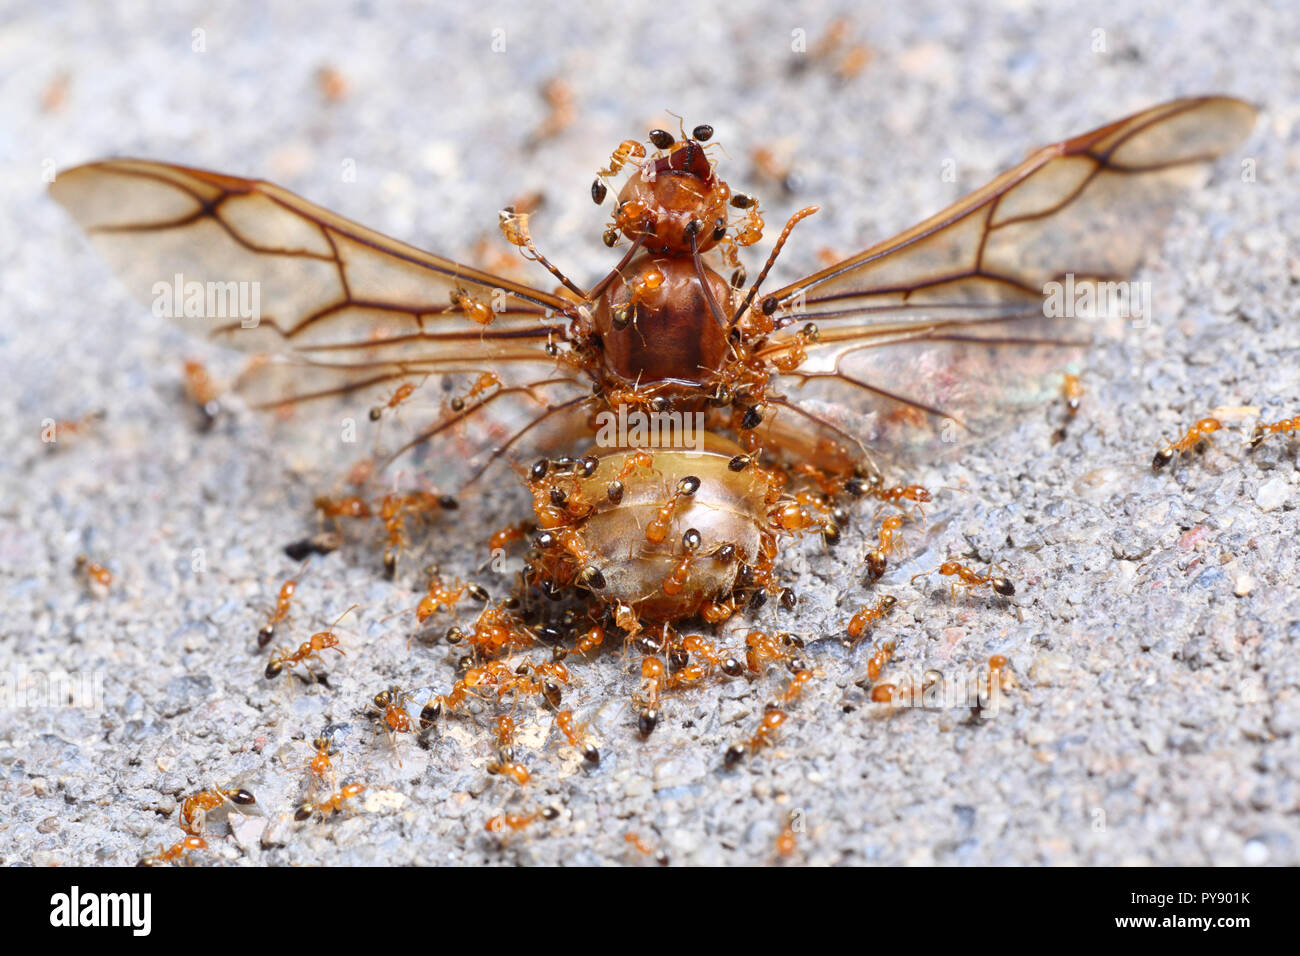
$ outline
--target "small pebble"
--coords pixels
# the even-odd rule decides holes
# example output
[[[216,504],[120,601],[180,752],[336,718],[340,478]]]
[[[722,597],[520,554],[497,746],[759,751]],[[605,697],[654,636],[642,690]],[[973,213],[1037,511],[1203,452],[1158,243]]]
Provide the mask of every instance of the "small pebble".
[[[1290,487],[1288,482],[1280,476],[1275,476],[1260,486],[1257,491],[1255,501],[1258,506],[1262,511],[1269,512],[1275,510],[1286,501],[1290,493]]]

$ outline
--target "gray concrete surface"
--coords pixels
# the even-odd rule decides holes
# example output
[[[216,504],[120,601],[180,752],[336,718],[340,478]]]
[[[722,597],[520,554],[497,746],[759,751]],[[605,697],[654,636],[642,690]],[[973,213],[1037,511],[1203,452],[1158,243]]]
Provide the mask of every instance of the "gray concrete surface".
[[[1256,406],[1270,419],[1299,412],[1300,11],[1294,4],[1192,0],[1115,13],[1104,3],[976,5],[923,0],[907,4],[731,4],[710,13],[667,1],[628,9],[351,4],[327,12],[302,4],[4,4],[0,11],[0,157],[5,229],[0,230],[0,449],[0,669],[13,692],[0,713],[0,860],[8,864],[128,863],[178,836],[177,802],[201,786],[239,779],[258,796],[260,813],[212,823],[206,864],[638,863],[628,832],[688,864],[768,863],[786,814],[799,810],[798,861],[817,864],[1293,864],[1300,860],[1300,622],[1297,443],[1278,440],[1248,457],[1232,432],[1216,448],[1157,476],[1147,467],[1154,447],[1215,407]],[[296,569],[280,548],[313,528],[311,496],[336,482],[340,459],[327,453],[309,469],[284,460],[267,420],[237,411],[203,436],[179,396],[180,358],[197,354],[226,374],[235,360],[168,327],[126,296],[43,189],[42,171],[108,155],[141,155],[274,180],[379,230],[467,260],[505,202],[534,188],[546,193],[532,230],[550,256],[588,282],[610,265],[587,184],[612,147],[672,111],[714,125],[731,161],[727,178],[765,196],[771,224],[810,201],[825,210],[798,230],[780,275],[787,281],[814,268],[820,247],[851,251],[920,219],[1038,146],[1174,95],[1229,91],[1262,105],[1261,121],[1242,155],[1255,160],[1256,182],[1244,184],[1232,160],[1187,204],[1146,266],[1159,309],[1153,326],[1099,346],[1087,363],[1085,405],[1064,442],[1052,444],[1056,407],[1025,416],[1011,432],[917,478],[949,487],[883,587],[903,604],[878,634],[899,639],[899,667],[960,677],[1001,652],[1021,682],[994,718],[970,724],[966,710],[902,710],[890,716],[861,701],[867,653],[821,639],[808,651],[822,677],[772,750],[728,773],[721,755],[752,723],[773,685],[733,681],[671,698],[662,728],[642,743],[625,702],[636,680],[617,651],[577,669],[573,703],[595,731],[606,760],[593,773],[525,713],[528,792],[484,772],[491,753],[484,727],[458,719],[424,751],[403,740],[401,768],[360,713],[384,685],[446,688],[452,672],[446,647],[407,646],[407,622],[390,616],[418,600],[418,580],[383,581],[367,544],[314,560],[300,585],[296,635],[318,630],[354,601],[364,609],[340,627],[348,657],[329,666],[329,685],[296,690],[264,680],[252,637],[280,582]],[[836,558],[809,542],[785,564],[804,602],[793,616],[766,609],[755,622],[822,638],[837,634],[868,508]],[[371,788],[356,810],[322,823],[292,824],[310,737],[339,723],[340,773]],[[1010,606],[909,586],[908,578],[950,551],[1002,562],[1022,586]],[[475,566],[502,507],[524,505],[506,486],[437,528],[423,551],[451,569]],[[836,78],[836,58],[793,55],[792,30],[815,46],[837,14],[871,57],[856,79]],[[539,145],[528,140],[547,112],[539,88],[556,75],[572,84],[578,117],[569,129]],[[43,675],[99,675],[100,705],[86,710],[25,693]],[[496,811],[556,804],[563,816],[502,843],[483,831]],[[108,415],[90,434],[47,455],[39,425],[100,408]],[[798,192],[790,196],[755,171],[751,149],[797,150]],[[106,598],[89,595],[73,569],[81,552],[109,565],[116,581]],[[327,64],[347,80],[345,99],[325,99],[316,75]]]

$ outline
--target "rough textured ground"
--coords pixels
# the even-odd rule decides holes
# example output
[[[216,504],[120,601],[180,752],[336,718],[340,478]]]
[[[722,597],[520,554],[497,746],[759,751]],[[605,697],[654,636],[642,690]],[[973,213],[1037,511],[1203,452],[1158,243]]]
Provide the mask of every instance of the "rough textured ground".
[[[1300,220],[1300,11],[1292,4],[1176,2],[1118,15],[1106,4],[969,6],[926,0],[905,5],[730,4],[713,14],[666,2],[626,10],[516,11],[485,2],[464,13],[361,3],[326,12],[304,5],[146,5],[6,4],[0,16],[1,176],[0,312],[0,668],[19,690],[42,674],[101,674],[103,705],[91,711],[9,698],[0,714],[0,861],[132,864],[144,849],[177,839],[177,801],[202,785],[240,779],[257,794],[263,815],[213,824],[207,863],[638,862],[624,837],[633,831],[680,863],[766,863],[787,812],[802,811],[797,859],[813,863],[1295,863],[1300,860],[1300,600],[1295,522],[1300,490],[1296,443],[1278,440],[1248,457],[1230,433],[1215,450],[1153,476],[1151,450],[1214,407],[1256,406],[1271,419],[1300,412],[1297,224]],[[589,282],[610,265],[586,186],[614,144],[673,111],[714,125],[732,160],[728,178],[766,196],[771,224],[813,200],[825,209],[797,233],[782,276],[809,271],[821,246],[850,252],[935,210],[1039,145],[1181,93],[1229,91],[1262,105],[1262,118],[1243,154],[1257,161],[1253,184],[1229,161],[1178,218],[1146,267],[1158,311],[1152,327],[1101,346],[1087,364],[1084,410],[1058,445],[1052,407],[922,479],[965,491],[943,495],[905,565],[882,583],[903,605],[878,635],[898,637],[900,665],[959,677],[1001,652],[1022,683],[994,718],[971,723],[966,710],[909,710],[887,718],[860,698],[867,653],[821,639],[808,653],[824,676],[772,751],[729,773],[720,759],[773,691],[740,680],[673,698],[660,731],[642,743],[624,701],[635,680],[617,652],[581,668],[573,701],[597,734],[606,760],[591,773],[537,721],[527,723],[529,793],[486,773],[487,736],[461,720],[423,751],[404,739],[400,770],[360,713],[384,685],[447,687],[447,648],[406,647],[407,619],[383,619],[415,603],[417,581],[383,582],[369,546],[313,560],[295,605],[298,634],[317,630],[353,601],[365,609],[341,627],[348,658],[330,667],[329,686],[297,690],[263,680],[252,637],[279,583],[296,568],[280,548],[312,528],[311,499],[338,471],[289,468],[265,419],[237,413],[203,436],[179,397],[180,357],[200,353],[220,371],[234,366],[131,303],[43,189],[42,171],[109,154],[144,155],[274,180],[380,230],[467,260],[505,202],[535,188],[547,196],[533,230],[550,256]],[[804,601],[793,616],[765,610],[756,621],[817,638],[837,636],[863,521],[834,558],[810,543],[786,564]],[[360,812],[317,825],[285,822],[299,795],[307,737],[338,723],[342,773],[371,787]],[[949,551],[1002,562],[1022,586],[1010,606],[911,588],[907,579]],[[510,489],[439,528],[431,550],[449,569],[476,564]],[[838,11],[871,59],[856,79],[836,78],[836,58],[791,53],[792,30],[805,30],[813,48]],[[482,827],[501,807],[562,805],[563,817],[501,847]],[[576,123],[540,146],[528,140],[547,112],[540,86],[557,75],[573,86]],[[87,438],[46,454],[39,423],[103,408],[109,415]],[[795,195],[760,177],[749,154],[760,143],[797,151]],[[72,570],[81,552],[107,563],[117,579],[107,598],[90,597]],[[316,74],[326,64],[346,78],[346,98],[326,100]],[[346,159],[355,160],[356,183],[340,181]]]

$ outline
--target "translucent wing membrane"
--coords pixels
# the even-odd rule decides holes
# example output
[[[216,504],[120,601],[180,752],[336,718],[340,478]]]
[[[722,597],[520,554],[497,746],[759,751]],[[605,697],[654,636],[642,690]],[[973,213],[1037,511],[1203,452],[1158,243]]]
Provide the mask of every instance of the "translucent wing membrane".
[[[588,426],[590,391],[573,380],[555,375],[497,387],[457,409],[449,404],[456,391],[427,385],[409,408],[404,406],[389,413],[383,421],[381,464],[390,466],[385,480],[397,487],[427,483],[443,491],[457,492],[477,484],[486,476],[497,477],[512,466],[583,447],[595,436]]]
[[[434,256],[342,218],[271,184],[149,161],[115,160],[82,166],[61,174],[51,188],[136,295],[154,304],[155,311],[227,345],[271,356],[253,363],[238,388],[251,404],[284,408],[308,401],[342,397],[354,413],[409,382],[418,384],[417,395],[396,415],[411,435],[394,425],[385,437],[398,448],[440,425],[462,445],[447,469],[472,474],[478,458],[463,447],[483,417],[483,440],[492,443],[506,422],[521,427],[567,401],[585,386],[545,349],[562,340],[562,321],[553,314],[567,304],[550,294]],[[495,372],[500,382],[465,400],[480,375]],[[448,404],[460,395],[465,407],[452,412]]]
[[[936,452],[969,431],[986,432],[1024,403],[1040,400],[1075,349],[1087,343],[1088,319],[1075,317],[1051,282],[1076,291],[1129,277],[1187,190],[1203,181],[1206,164],[1242,142],[1254,123],[1255,109],[1233,98],[1208,97],[1174,101],[1036,152],[1018,166],[918,226],[772,294],[779,315],[797,320],[771,336],[761,355],[774,360],[804,347],[808,358],[782,380],[789,403],[822,422],[826,438],[845,431],[905,461],[911,452]],[[820,334],[815,344],[798,339],[804,321],[815,322]]]

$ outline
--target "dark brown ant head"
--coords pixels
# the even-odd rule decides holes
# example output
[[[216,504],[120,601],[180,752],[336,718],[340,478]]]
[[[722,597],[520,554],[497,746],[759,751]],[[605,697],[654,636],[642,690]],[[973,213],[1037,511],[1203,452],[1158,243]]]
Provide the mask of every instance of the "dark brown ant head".
[[[731,194],[728,185],[718,178],[700,143],[713,135],[712,127],[700,125],[680,145],[666,130],[653,130],[650,135],[651,144],[667,154],[649,161],[630,176],[620,193],[616,224],[626,237],[635,241],[645,232],[647,249],[667,255],[690,255],[693,247],[702,252],[716,244],[724,236],[727,222],[726,206]]]

